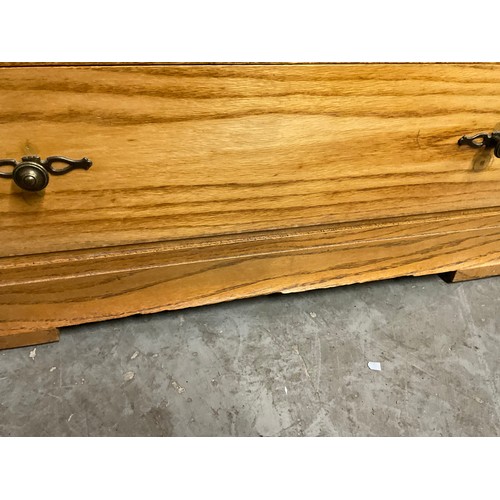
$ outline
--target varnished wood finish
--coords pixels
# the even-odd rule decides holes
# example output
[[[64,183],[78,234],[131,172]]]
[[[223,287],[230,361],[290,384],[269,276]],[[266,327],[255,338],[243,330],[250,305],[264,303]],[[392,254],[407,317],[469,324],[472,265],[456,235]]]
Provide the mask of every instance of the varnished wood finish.
[[[500,162],[489,153],[456,146],[460,135],[500,128],[500,65],[495,64],[177,65],[0,66],[0,157],[18,159],[23,155],[91,157],[93,168],[53,178],[43,194],[24,193],[0,178],[0,348],[55,338],[55,327],[193,306],[276,292],[286,293],[401,276],[456,272],[460,276],[476,267],[486,273],[498,269],[500,258]]]
[[[0,330],[0,349],[6,349],[29,346],[47,343],[50,343],[59,341],[60,333],[57,328],[49,328],[51,329],[41,330],[37,329],[33,330],[28,330],[17,332],[13,330],[5,331]]]
[[[0,332],[30,330],[37,326],[61,326],[170,309],[175,309],[276,292],[292,292],[401,276],[446,272],[473,265],[477,266],[500,260],[500,212],[491,211],[485,214],[452,214],[445,217],[419,218],[399,224],[394,220],[375,224],[343,225],[269,235],[257,234],[247,238],[210,239],[116,249],[112,251],[84,251],[79,253],[3,259],[3,284],[0,288]]]
[[[499,120],[500,96],[500,65],[430,65],[412,64],[322,65],[202,65],[70,67],[0,67],[0,157],[19,158],[22,154],[61,155],[77,158],[88,155],[95,164],[88,172],[78,171],[51,180],[44,196],[16,191],[10,182],[0,178],[0,257],[206,236],[339,223],[497,206],[500,187],[500,160],[496,159],[483,171],[473,171],[474,150],[456,145],[461,134],[494,129]]]
[[[441,276],[446,282],[453,283],[467,281],[489,277],[500,276],[500,262],[493,265],[480,266],[482,267],[465,268],[460,270],[442,274]]]

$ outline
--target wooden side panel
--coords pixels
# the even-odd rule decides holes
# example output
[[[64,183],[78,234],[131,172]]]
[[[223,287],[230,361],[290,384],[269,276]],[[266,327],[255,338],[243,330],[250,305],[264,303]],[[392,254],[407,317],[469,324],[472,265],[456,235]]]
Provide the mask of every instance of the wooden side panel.
[[[500,160],[488,156],[480,169],[476,150],[457,146],[457,139],[465,133],[494,130],[500,120],[500,64],[358,64],[314,65],[181,65],[156,66],[0,67],[0,158],[18,158],[23,155],[91,157],[94,167],[52,179],[43,196],[18,191],[11,182],[0,178],[0,257],[111,246],[349,222],[499,206]]]

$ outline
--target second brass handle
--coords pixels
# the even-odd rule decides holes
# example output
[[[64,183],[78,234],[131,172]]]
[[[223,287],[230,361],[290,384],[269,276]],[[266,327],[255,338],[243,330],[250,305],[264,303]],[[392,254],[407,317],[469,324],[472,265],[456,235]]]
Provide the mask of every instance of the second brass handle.
[[[465,135],[460,138],[458,142],[458,146],[467,145],[473,148],[479,148],[483,147],[487,149],[493,148],[495,157],[500,158],[500,131],[495,131],[489,134],[487,133],[479,133],[469,136]]]
[[[28,191],[41,191],[48,185],[49,179],[49,174],[56,175],[63,175],[75,169],[81,169],[88,170],[92,165],[92,161],[87,158],[83,158],[80,160],[75,160],[60,156],[51,156],[44,160],[37,156],[27,156],[22,158],[20,162],[10,159],[0,159],[0,167],[5,166],[12,166],[11,172],[0,171],[0,177],[13,179],[16,184],[21,188]],[[67,165],[58,169],[52,165],[56,163],[62,163]]]

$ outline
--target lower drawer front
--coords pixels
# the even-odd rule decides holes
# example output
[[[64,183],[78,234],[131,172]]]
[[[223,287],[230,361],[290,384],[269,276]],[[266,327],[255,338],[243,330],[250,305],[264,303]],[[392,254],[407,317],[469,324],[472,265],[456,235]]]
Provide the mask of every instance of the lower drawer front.
[[[463,134],[494,130],[500,120],[500,65],[421,64],[283,65],[148,65],[0,68],[0,158],[19,158],[26,155],[88,157],[94,162],[90,169],[52,178],[43,193],[22,192],[10,181],[0,177],[0,257],[297,227],[493,207],[499,205],[500,161],[490,154],[484,169],[476,171],[478,151],[456,145]]]
[[[275,292],[293,292],[391,278],[398,276],[448,272],[457,270],[492,273],[500,267],[500,211],[490,210],[475,214],[448,214],[444,217],[421,217],[410,220],[325,228],[279,232],[250,240],[249,235],[209,238],[141,245],[118,249],[97,249],[46,255],[13,257],[0,259],[0,348],[28,341],[22,336],[15,342],[13,335],[36,332],[35,340],[52,328],[171,309],[179,309]]]

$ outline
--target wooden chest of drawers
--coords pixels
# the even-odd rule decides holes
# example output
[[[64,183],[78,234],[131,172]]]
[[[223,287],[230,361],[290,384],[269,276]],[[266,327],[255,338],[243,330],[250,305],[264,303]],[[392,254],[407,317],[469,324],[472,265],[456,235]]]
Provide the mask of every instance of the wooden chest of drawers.
[[[474,148],[456,143],[464,134],[490,133],[500,128],[500,64],[318,64],[50,65],[32,66],[20,64],[0,67],[0,159],[13,160],[0,167],[0,316],[0,348],[54,340],[60,326],[204,304],[274,292],[290,292],[400,276],[460,271],[481,275],[494,274],[500,262],[500,162],[492,147]],[[39,162],[54,156],[91,160],[93,166],[60,175],[47,174],[48,186],[39,191],[24,189],[10,178],[17,164]]]

